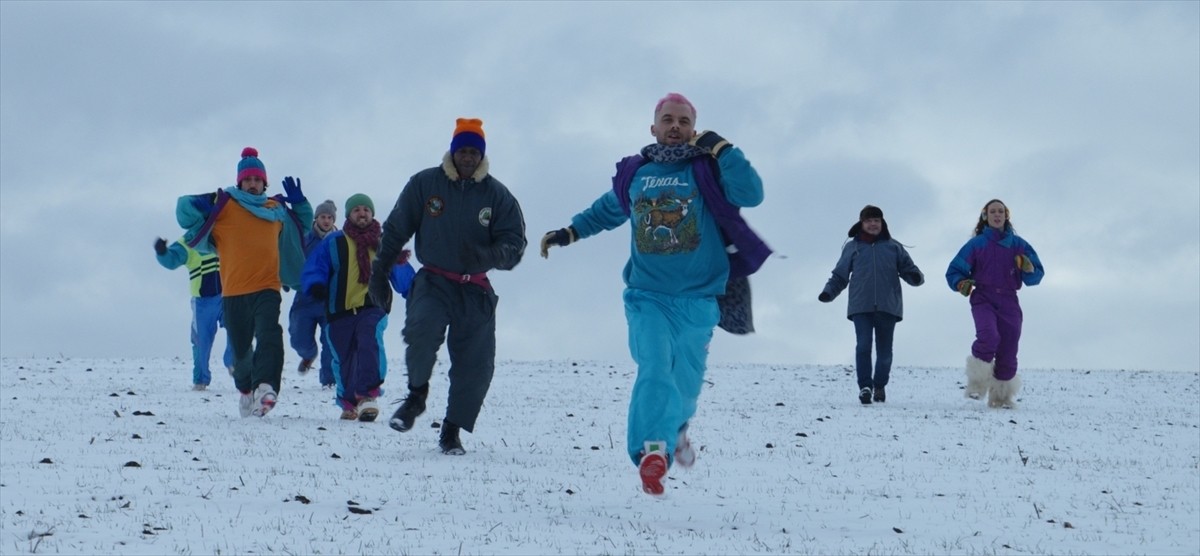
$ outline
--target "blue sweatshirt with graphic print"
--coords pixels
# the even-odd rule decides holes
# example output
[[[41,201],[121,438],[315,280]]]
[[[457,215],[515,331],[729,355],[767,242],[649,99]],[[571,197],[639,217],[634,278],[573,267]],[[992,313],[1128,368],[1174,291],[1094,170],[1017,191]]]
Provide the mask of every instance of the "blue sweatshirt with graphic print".
[[[631,253],[623,274],[627,287],[680,296],[714,296],[724,294],[729,271],[728,255],[716,222],[700,194],[690,160],[669,163],[649,162],[639,168],[630,185],[631,214],[626,215],[614,193],[610,189],[589,207],[572,218],[572,225],[581,239],[618,227],[627,221],[631,224]],[[739,148],[731,147],[723,150],[718,160],[721,188],[727,200],[736,207],[755,207],[763,201],[762,180]]]

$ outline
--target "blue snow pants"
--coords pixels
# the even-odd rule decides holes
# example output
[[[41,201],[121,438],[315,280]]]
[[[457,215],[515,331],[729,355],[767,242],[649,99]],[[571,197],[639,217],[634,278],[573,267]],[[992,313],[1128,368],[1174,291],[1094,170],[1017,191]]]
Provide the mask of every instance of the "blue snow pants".
[[[709,345],[720,315],[715,297],[681,297],[627,287],[624,293],[625,310],[629,329],[629,347],[638,368],[631,396],[628,416],[627,449],[633,464],[638,466],[645,441],[661,441],[665,443],[668,461],[672,460],[679,430],[694,416],[703,382]]]
[[[191,333],[191,341],[193,357],[193,384],[209,385],[211,381],[210,363],[211,353],[218,329],[222,327],[223,306],[221,296],[216,295],[207,297],[191,297],[192,314]],[[227,338],[223,358],[224,368],[233,368],[233,355],[231,345]]]
[[[333,374],[336,381],[336,402],[344,409],[353,409],[361,398],[382,396],[381,387],[386,377],[387,369],[383,337],[388,321],[387,314],[380,308],[370,307],[351,314],[347,312],[328,323],[326,335],[333,352],[332,361]]]
[[[320,363],[318,377],[321,385],[335,385],[332,367],[332,352],[327,337],[327,318],[325,305],[323,301],[305,297],[298,292],[289,311],[289,341],[292,348],[301,359],[316,360],[318,355],[318,347],[316,337],[320,337]]]

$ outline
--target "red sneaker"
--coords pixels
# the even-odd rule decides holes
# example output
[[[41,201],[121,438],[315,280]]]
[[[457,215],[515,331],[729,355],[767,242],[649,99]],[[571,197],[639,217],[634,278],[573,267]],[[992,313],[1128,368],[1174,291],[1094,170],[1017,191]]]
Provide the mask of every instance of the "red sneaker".
[[[639,472],[643,485],[644,492],[653,495],[660,495],[664,493],[664,487],[662,481],[667,472],[668,465],[663,449],[665,442],[646,442],[646,449],[639,465]]]

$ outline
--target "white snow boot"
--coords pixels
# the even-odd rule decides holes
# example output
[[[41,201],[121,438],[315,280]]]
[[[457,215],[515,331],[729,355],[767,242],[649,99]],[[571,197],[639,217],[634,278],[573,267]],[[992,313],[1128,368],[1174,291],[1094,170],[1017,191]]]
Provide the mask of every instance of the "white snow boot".
[[[1015,400],[1016,395],[1020,388],[1021,383],[1020,378],[1014,376],[1012,379],[1007,381],[995,380],[989,389],[988,403],[989,407],[996,408],[1013,409],[1016,407]]]
[[[994,362],[986,362],[969,354],[966,360],[966,366],[967,384],[965,388],[965,396],[974,400],[980,400],[989,390],[989,388],[995,380],[993,376]]]

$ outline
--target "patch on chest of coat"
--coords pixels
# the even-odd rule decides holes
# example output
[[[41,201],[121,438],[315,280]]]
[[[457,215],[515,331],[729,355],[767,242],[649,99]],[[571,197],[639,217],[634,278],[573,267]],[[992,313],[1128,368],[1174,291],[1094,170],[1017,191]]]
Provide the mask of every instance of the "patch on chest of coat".
[[[433,217],[437,217],[443,214],[445,207],[443,199],[438,196],[430,196],[426,202],[425,207],[428,214]]]
[[[481,225],[486,228],[490,226],[490,223],[492,215],[492,207],[484,207],[479,211],[478,216],[478,220]]]

